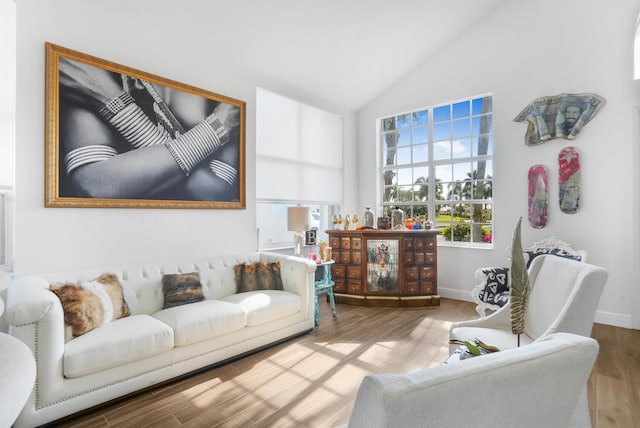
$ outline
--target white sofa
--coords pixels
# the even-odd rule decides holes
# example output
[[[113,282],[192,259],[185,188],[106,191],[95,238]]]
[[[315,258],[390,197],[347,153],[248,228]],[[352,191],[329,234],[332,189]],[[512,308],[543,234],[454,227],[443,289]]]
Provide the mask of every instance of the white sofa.
[[[530,345],[416,371],[406,375],[394,374],[382,374],[366,376],[361,383],[347,428],[445,428],[454,427],[521,428],[582,428],[591,427],[587,396],[587,382],[598,353],[598,343],[593,339],[567,333],[555,333]]]
[[[306,259],[273,253],[258,252],[237,256],[221,256],[195,261],[72,271],[16,278],[9,286],[5,314],[10,334],[24,342],[34,354],[37,365],[37,380],[30,397],[15,423],[15,427],[31,427],[47,423],[149,386],[235,358],[267,346],[310,331],[314,328],[314,276],[316,264]],[[48,289],[52,283],[89,281],[106,272],[115,273],[120,280],[131,315],[108,323],[66,342],[63,310],[59,298]],[[284,291],[272,290],[237,293],[233,268],[236,264],[254,262],[280,262]],[[199,272],[205,300],[163,310],[162,275],[167,274]]]

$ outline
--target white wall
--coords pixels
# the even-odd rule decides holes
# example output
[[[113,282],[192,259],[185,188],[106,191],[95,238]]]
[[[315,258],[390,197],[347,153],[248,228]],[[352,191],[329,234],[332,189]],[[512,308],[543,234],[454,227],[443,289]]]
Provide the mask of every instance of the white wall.
[[[370,201],[376,193],[375,124],[377,118],[397,112],[436,104],[489,92],[493,94],[495,118],[494,130],[494,250],[479,250],[439,247],[439,289],[442,296],[467,299],[476,281],[473,274],[477,267],[492,265],[504,265],[515,222],[519,216],[523,217],[523,245],[554,235],[588,251],[588,261],[606,268],[611,273],[598,309],[596,321],[620,326],[640,328],[637,303],[638,274],[637,227],[638,220],[635,202],[640,187],[633,171],[638,163],[636,147],[639,137],[633,133],[632,108],[640,103],[639,84],[633,81],[633,44],[636,20],[640,6],[633,0],[622,0],[615,2],[572,0],[563,1],[542,0],[533,2],[518,1],[508,2],[486,20],[478,24],[457,40],[359,112],[358,119],[360,201]],[[524,144],[525,124],[513,122],[513,118],[531,101],[540,96],[591,91],[602,96],[608,101],[596,118],[586,126],[574,142],[558,139],[532,148]],[[583,188],[580,211],[572,216],[560,212],[557,201],[558,188],[557,156],[562,147],[576,146],[581,154]],[[532,229],[527,222],[527,169],[537,163],[547,165],[550,175],[550,211],[548,225],[543,229]]]
[[[64,0],[53,2],[45,0],[20,0],[17,4],[18,36],[17,80],[16,215],[16,273],[21,274],[89,266],[102,266],[249,251],[257,249],[255,210],[255,89],[258,85],[345,117],[346,175],[352,189],[355,180],[354,163],[355,137],[355,115],[324,100],[311,98],[303,91],[234,64],[234,58],[219,56],[216,46],[221,43],[241,42],[246,34],[240,27],[235,34],[217,29],[216,22],[222,18],[205,2],[193,2],[185,9],[180,2],[150,0],[122,1],[102,1]],[[50,42],[140,70],[246,101],[246,210],[85,209],[44,208],[44,128],[45,40]],[[353,198],[353,190],[346,190],[346,198]]]
[[[13,188],[14,182],[14,161],[15,155],[14,151],[15,125],[15,58],[16,54],[15,47],[15,31],[16,5],[13,0],[0,0],[0,58],[4,58],[0,67],[0,187],[5,186]]]

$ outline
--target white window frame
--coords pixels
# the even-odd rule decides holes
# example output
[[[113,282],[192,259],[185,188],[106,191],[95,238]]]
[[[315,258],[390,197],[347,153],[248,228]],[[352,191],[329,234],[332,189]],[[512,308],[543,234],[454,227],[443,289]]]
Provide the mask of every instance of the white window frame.
[[[493,248],[492,240],[493,222],[493,183],[495,179],[493,175],[493,109],[476,115],[473,110],[473,102],[487,98],[492,100],[492,94],[483,94],[476,96],[437,105],[386,115],[377,119],[377,139],[379,158],[379,193],[383,213],[389,215],[394,206],[406,207],[405,214],[408,218],[414,214],[413,210],[420,214],[426,210],[430,219],[435,221],[437,229],[443,230],[447,226],[455,227],[456,224],[469,224],[469,241],[460,241],[448,240],[439,234],[439,241],[442,245],[478,248]],[[385,174],[393,170],[396,176],[414,169],[419,168],[428,172],[427,182],[428,188],[427,200],[385,200],[386,191],[390,187],[385,185]],[[484,162],[488,169],[483,180],[478,180],[473,177],[455,180],[456,174],[452,171],[452,181],[448,184],[453,184],[459,181],[461,185],[470,185],[469,189],[475,189],[475,185],[489,186],[486,195],[482,198],[474,198],[474,191],[470,191],[471,195],[463,198],[461,192],[448,194],[452,187],[443,184],[443,199],[436,199],[437,169],[449,166],[468,164],[472,175],[477,171],[477,162]],[[475,222],[471,213],[465,222],[454,221],[454,215],[446,222],[436,216],[445,205],[452,209],[459,205],[472,206],[481,205],[484,210],[490,213],[490,220],[482,220]],[[399,139],[406,138],[404,143],[399,140],[396,144],[395,163],[391,165],[385,165],[386,158],[384,137],[387,133],[383,128],[383,121],[393,118],[395,129],[388,132],[395,132]],[[465,156],[454,156],[453,151],[449,158],[434,158],[436,143],[448,142],[450,146],[465,139],[469,139],[468,152]],[[434,111],[449,106],[451,112],[454,105],[460,105],[466,102],[470,103],[469,115],[456,118],[450,116],[448,120],[434,122]],[[454,122],[461,122],[468,119],[471,127],[468,137],[456,137],[454,131]],[[450,134],[446,139],[438,139],[434,132],[435,124],[444,126],[449,122]],[[480,133],[474,120],[481,121],[481,117],[487,117],[489,121],[488,133]],[[488,143],[488,153],[481,155],[477,154],[479,138],[486,138]],[[477,225],[481,226],[484,240],[474,241],[473,231]],[[402,179],[398,177],[395,184],[396,197],[400,196],[402,189]],[[405,118],[409,115],[410,126],[398,127],[398,118]],[[398,159],[400,155],[398,149],[404,150],[411,161],[405,162]],[[406,186],[406,191],[416,191],[415,177],[411,176],[411,185]],[[427,152],[420,151],[422,145],[426,146]],[[415,160],[419,156],[427,157]],[[425,118],[425,111],[427,120],[415,118]],[[407,144],[406,137],[410,140]],[[480,239],[479,233],[476,239]]]

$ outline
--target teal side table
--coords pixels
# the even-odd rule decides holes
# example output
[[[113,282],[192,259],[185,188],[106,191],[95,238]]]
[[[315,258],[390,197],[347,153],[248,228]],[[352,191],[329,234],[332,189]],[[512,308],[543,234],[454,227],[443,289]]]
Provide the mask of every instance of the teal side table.
[[[332,279],[331,272],[331,265],[335,263],[335,260],[323,261],[317,265],[318,267],[323,269],[322,279],[315,281],[315,294],[314,298],[315,316],[315,326],[319,325],[319,312],[318,295],[327,292],[329,297],[333,316],[336,317],[335,301],[333,287],[335,283]]]

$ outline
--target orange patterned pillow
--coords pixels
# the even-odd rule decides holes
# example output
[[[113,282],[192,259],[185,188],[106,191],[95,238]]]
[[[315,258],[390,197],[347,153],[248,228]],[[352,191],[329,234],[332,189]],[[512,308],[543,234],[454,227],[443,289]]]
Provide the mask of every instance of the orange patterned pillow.
[[[234,266],[236,289],[237,293],[260,290],[284,290],[281,275],[281,267],[279,262],[274,262],[270,263],[264,262],[241,263]]]

